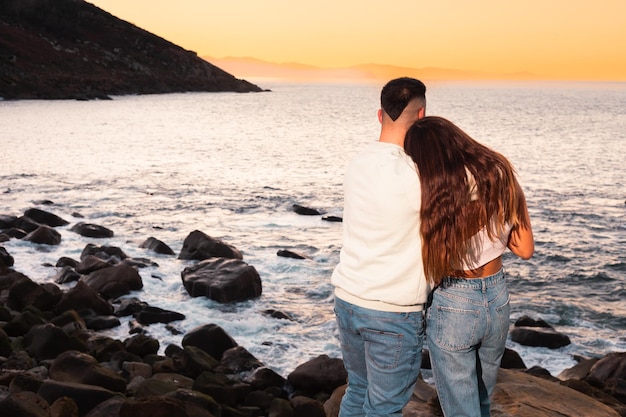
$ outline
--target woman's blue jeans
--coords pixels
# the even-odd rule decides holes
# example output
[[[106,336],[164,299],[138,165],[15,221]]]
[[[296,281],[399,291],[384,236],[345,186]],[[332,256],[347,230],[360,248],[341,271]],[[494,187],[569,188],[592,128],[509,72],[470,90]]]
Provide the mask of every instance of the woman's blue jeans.
[[[407,404],[414,389],[421,366],[421,359],[424,336],[424,311],[404,313],[385,312],[359,307],[335,297],[335,311],[338,327],[344,365],[348,374],[348,385],[340,406],[339,417],[373,416],[401,416],[403,407]]]
[[[504,273],[502,270],[495,274],[484,278],[468,279],[447,277],[434,292],[432,303],[427,312],[427,339],[433,372],[441,406],[445,416],[464,417],[483,417],[490,416],[490,397],[496,382],[498,371],[505,346],[509,325],[509,296],[506,286]]]

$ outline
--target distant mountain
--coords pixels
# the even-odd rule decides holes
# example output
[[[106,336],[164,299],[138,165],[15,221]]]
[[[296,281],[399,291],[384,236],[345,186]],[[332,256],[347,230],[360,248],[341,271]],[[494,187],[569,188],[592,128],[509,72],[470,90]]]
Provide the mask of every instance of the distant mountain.
[[[294,63],[274,63],[252,58],[239,58],[231,57],[223,58],[203,57],[233,74],[251,79],[274,78],[289,80],[344,80],[348,79],[371,80],[382,80],[405,76],[415,77],[427,81],[452,80],[500,80],[537,79],[540,78],[530,73],[518,73],[504,74],[477,72],[430,67],[420,68],[414,68],[375,64],[366,64],[347,67],[330,69]]]
[[[83,0],[0,0],[0,99],[75,99],[105,98],[112,95],[142,94],[199,91],[215,92],[222,91],[247,92],[260,92],[261,88],[247,81],[239,79],[201,58],[194,52],[186,50],[158,36],[141,29],[106,12]]]

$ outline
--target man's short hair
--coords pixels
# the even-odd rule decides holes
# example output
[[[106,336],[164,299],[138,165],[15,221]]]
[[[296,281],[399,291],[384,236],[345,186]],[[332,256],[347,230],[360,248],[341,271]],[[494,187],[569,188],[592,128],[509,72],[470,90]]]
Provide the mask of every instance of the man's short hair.
[[[425,100],[426,86],[420,81],[416,79],[408,77],[401,77],[390,81],[384,86],[381,92],[381,107],[386,114],[394,121],[400,116],[408,104],[414,99],[419,98]]]

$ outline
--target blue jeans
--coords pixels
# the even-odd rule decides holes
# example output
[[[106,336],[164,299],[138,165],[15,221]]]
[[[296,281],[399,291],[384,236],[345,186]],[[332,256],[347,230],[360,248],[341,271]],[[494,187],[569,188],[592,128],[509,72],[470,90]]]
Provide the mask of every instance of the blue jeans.
[[[490,417],[490,397],[496,382],[498,371],[505,346],[509,325],[509,296],[506,286],[504,273],[501,269],[498,273],[484,278],[469,279],[446,277],[433,294],[433,300],[427,314],[427,339],[432,367],[440,403],[445,416],[450,417]]]
[[[405,313],[385,312],[359,307],[335,297],[335,310],[344,365],[348,374],[348,385],[340,406],[339,417],[368,416],[401,416],[403,407],[407,404],[414,389],[421,366],[421,359],[424,336],[424,315],[422,311]]]

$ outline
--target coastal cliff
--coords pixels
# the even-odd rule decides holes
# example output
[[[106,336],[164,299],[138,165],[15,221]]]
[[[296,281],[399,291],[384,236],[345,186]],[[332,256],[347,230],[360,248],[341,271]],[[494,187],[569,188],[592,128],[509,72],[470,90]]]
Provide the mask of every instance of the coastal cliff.
[[[3,0],[0,4],[0,99],[83,99],[106,98],[111,95],[150,94],[197,91],[210,92],[261,92],[261,88],[249,82],[239,79],[199,57],[195,52],[186,50],[156,35],[139,28],[108,13],[83,0]]]

